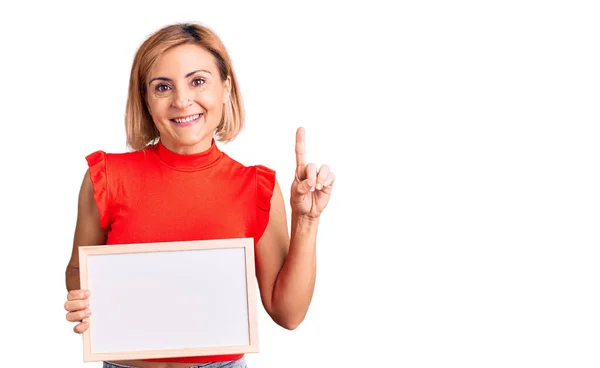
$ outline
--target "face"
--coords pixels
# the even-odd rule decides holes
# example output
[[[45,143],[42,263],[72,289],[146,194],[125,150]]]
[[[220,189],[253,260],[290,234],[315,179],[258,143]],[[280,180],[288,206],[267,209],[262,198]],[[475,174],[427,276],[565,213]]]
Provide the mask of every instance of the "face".
[[[214,132],[221,120],[225,103],[229,102],[230,78],[225,81],[221,80],[215,58],[207,51],[198,45],[186,44],[171,49],[160,56],[151,69],[147,79],[147,86],[146,102],[154,123],[160,134],[160,140],[165,147],[172,151],[183,154],[189,154],[202,152],[210,148]]]

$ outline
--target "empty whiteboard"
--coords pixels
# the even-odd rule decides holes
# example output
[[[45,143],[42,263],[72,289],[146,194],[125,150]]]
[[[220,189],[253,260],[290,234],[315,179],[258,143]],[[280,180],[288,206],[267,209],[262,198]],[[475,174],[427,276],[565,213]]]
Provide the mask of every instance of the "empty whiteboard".
[[[82,288],[92,291],[90,327],[84,334],[84,361],[212,355],[253,352],[258,352],[256,325],[256,303],[254,269],[253,240],[249,238],[187,242],[159,243],[80,247],[80,272]]]

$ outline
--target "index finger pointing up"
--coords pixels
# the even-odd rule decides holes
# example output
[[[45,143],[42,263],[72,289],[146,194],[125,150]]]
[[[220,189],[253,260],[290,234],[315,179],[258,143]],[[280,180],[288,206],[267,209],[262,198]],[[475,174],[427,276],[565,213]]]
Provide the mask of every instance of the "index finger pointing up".
[[[295,147],[296,157],[297,168],[302,169],[306,165],[306,161],[305,138],[305,131],[303,127],[298,127],[296,134],[296,143]]]

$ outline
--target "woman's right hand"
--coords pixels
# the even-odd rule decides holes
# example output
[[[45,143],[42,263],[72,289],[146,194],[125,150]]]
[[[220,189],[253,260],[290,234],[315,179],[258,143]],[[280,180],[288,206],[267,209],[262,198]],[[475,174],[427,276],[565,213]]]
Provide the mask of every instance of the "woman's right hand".
[[[72,290],[68,292],[66,304],[64,306],[67,311],[66,318],[69,322],[80,322],[72,329],[77,333],[81,334],[87,330],[89,326],[89,317],[91,314],[89,298],[91,294],[89,290]]]

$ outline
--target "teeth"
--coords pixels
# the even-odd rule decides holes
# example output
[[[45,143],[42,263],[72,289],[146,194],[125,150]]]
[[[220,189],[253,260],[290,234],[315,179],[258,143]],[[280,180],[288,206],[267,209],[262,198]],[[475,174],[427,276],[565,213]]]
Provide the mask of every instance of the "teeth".
[[[197,115],[193,115],[186,118],[180,119],[172,119],[176,122],[179,123],[183,123],[190,122],[199,118],[200,114],[195,114]]]

